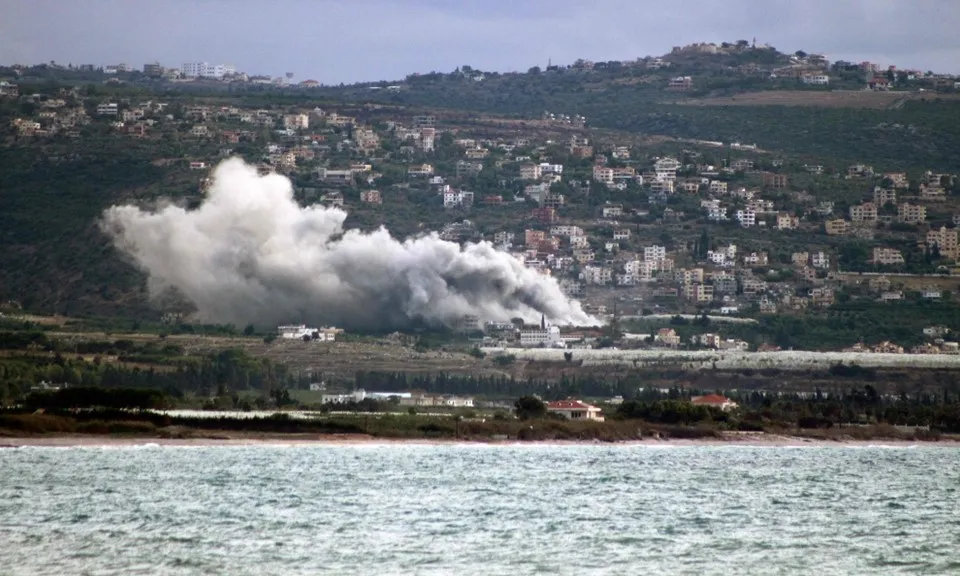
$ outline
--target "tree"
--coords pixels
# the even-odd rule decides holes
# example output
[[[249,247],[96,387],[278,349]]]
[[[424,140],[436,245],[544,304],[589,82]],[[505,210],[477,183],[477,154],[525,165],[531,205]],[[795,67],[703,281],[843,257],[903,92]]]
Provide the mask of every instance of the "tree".
[[[538,398],[534,396],[522,396],[515,403],[515,412],[518,419],[523,420],[537,419],[542,418],[546,415],[547,411],[546,405]]]
[[[255,332],[255,328],[253,324],[248,324],[244,329],[243,334],[247,336],[252,336]]]

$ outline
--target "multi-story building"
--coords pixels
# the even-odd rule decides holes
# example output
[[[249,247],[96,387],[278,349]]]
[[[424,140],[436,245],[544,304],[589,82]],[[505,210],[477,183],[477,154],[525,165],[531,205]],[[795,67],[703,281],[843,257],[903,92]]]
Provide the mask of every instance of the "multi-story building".
[[[903,203],[898,206],[898,213],[897,220],[902,223],[914,224],[923,223],[926,219],[926,207],[922,205]]]
[[[510,245],[514,242],[515,234],[510,232],[502,231],[494,234],[493,240],[495,244],[499,246]]]
[[[822,269],[829,268],[830,264],[830,260],[828,255],[821,251],[814,253],[810,254],[810,264],[815,268]]]
[[[942,227],[937,230],[930,230],[926,236],[926,242],[927,246],[937,246],[937,249],[942,257],[953,259],[958,259],[958,230]]]
[[[699,283],[692,283],[683,285],[682,292],[685,299],[699,303],[707,303],[713,301],[714,291],[714,287],[710,285]]]
[[[653,245],[655,246],[650,246],[644,247],[643,252],[645,261],[657,261],[662,260],[666,258],[666,248],[663,246]]]
[[[118,104],[114,102],[107,102],[98,104],[96,111],[98,115],[105,116],[117,116],[118,112]]]
[[[765,172],[763,175],[763,185],[770,188],[777,189],[783,189],[787,187],[788,180],[786,175],[775,173]]]
[[[361,202],[379,205],[382,204],[382,199],[380,191],[376,190],[366,190],[361,192],[360,196]]]
[[[889,203],[896,205],[897,201],[896,189],[889,189],[878,186],[874,187],[873,196],[873,203],[877,206],[883,206]]]
[[[164,69],[158,62],[143,64],[143,74],[150,77],[159,77],[163,75]]]
[[[799,218],[786,213],[778,213],[776,227],[780,230],[788,230],[797,228],[799,225]]]
[[[309,126],[309,117],[305,114],[291,114],[283,116],[283,124],[285,129],[296,130],[306,130]]]
[[[524,242],[526,246],[533,246],[538,244],[543,241],[546,237],[546,232],[541,230],[537,230],[527,229],[524,234]]]
[[[871,202],[866,202],[859,205],[850,206],[849,212],[851,221],[854,222],[876,222],[878,214],[877,213],[877,205]]]
[[[536,164],[524,164],[520,166],[520,178],[523,180],[537,180],[541,178],[542,170],[540,166]]]
[[[828,220],[824,224],[826,234],[831,235],[845,235],[849,233],[850,229],[850,224],[851,223],[841,218]]]
[[[736,217],[741,226],[742,227],[747,228],[755,226],[756,222],[756,213],[752,208],[748,208],[743,210],[737,210]]]
[[[181,67],[181,73],[184,78],[210,78],[219,79],[225,76],[235,74],[236,70],[233,66],[220,64],[212,65],[206,62],[193,62],[189,63],[183,63]]]
[[[722,195],[727,193],[728,187],[727,182],[716,180],[712,180],[709,184],[709,192],[712,194]]]
[[[667,86],[667,90],[676,91],[686,91],[693,87],[693,79],[689,76],[679,76],[670,79]]]
[[[581,227],[573,225],[562,225],[551,227],[550,234],[554,236],[567,237],[577,237],[584,236],[584,231]]]
[[[708,212],[707,218],[711,221],[725,221],[728,219],[727,212],[727,208],[719,205],[712,205],[707,208]]]
[[[606,166],[598,165],[593,166],[593,179],[596,181],[608,186],[612,186],[614,183],[614,169]]]
[[[873,247],[871,262],[880,265],[901,265],[905,263],[901,250],[882,247]]]
[[[411,166],[408,170],[408,175],[414,177],[421,177],[432,176],[434,172],[433,166],[429,164],[424,164],[420,165]]]
[[[612,271],[610,268],[595,266],[585,266],[580,278],[588,284],[599,285],[607,285],[611,283],[613,278]]]
[[[619,168],[612,168],[612,177],[614,181],[632,180],[636,178],[637,174],[635,168],[631,167],[621,167]]]
[[[675,190],[675,180],[662,180],[656,179],[650,182],[650,189],[652,194],[672,194]]]
[[[883,180],[890,180],[893,188],[901,189],[905,189],[909,187],[909,181],[907,177],[906,173],[901,172],[897,173],[883,173]]]
[[[603,217],[607,218],[612,217],[618,217],[623,215],[623,209],[622,205],[618,204],[611,204],[602,206],[602,213]]]
[[[919,196],[922,200],[931,201],[946,201],[946,190],[938,184],[932,185],[921,184],[919,190]]]
[[[767,266],[769,262],[769,257],[767,252],[752,252],[743,256],[743,261],[744,265],[750,267]]]

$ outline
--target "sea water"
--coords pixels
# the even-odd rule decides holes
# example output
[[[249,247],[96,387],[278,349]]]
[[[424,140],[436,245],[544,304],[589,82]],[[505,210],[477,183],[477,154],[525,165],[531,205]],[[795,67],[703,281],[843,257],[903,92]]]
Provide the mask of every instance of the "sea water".
[[[608,574],[959,574],[960,566],[960,450],[941,447],[826,447],[515,445],[313,444],[226,446],[31,447],[0,450],[0,575],[192,575],[423,574],[427,575]]]

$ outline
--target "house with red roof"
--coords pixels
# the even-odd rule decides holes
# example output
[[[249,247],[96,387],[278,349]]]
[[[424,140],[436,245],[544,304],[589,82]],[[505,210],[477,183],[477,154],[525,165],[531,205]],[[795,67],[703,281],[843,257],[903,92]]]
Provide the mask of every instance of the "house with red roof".
[[[738,404],[723,396],[716,394],[709,394],[711,395],[700,396],[696,396],[691,399],[691,403],[695,405],[700,405],[712,407],[725,411],[729,411],[738,407]]]
[[[601,409],[578,400],[572,399],[566,400],[547,402],[547,412],[557,414],[569,420],[588,420],[601,422],[605,420],[601,413]]]

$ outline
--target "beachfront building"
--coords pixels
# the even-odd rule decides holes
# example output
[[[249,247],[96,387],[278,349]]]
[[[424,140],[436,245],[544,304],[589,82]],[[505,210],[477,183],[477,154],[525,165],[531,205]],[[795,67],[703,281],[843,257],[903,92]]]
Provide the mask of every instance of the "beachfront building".
[[[716,394],[709,394],[711,395],[700,396],[696,396],[691,399],[691,403],[695,405],[707,406],[717,408],[724,411],[729,411],[738,407],[738,404],[723,396]]]
[[[586,420],[602,422],[604,418],[601,414],[601,409],[578,400],[571,399],[569,400],[555,401],[547,403],[547,409],[549,413],[560,415],[566,419],[571,420]]]

